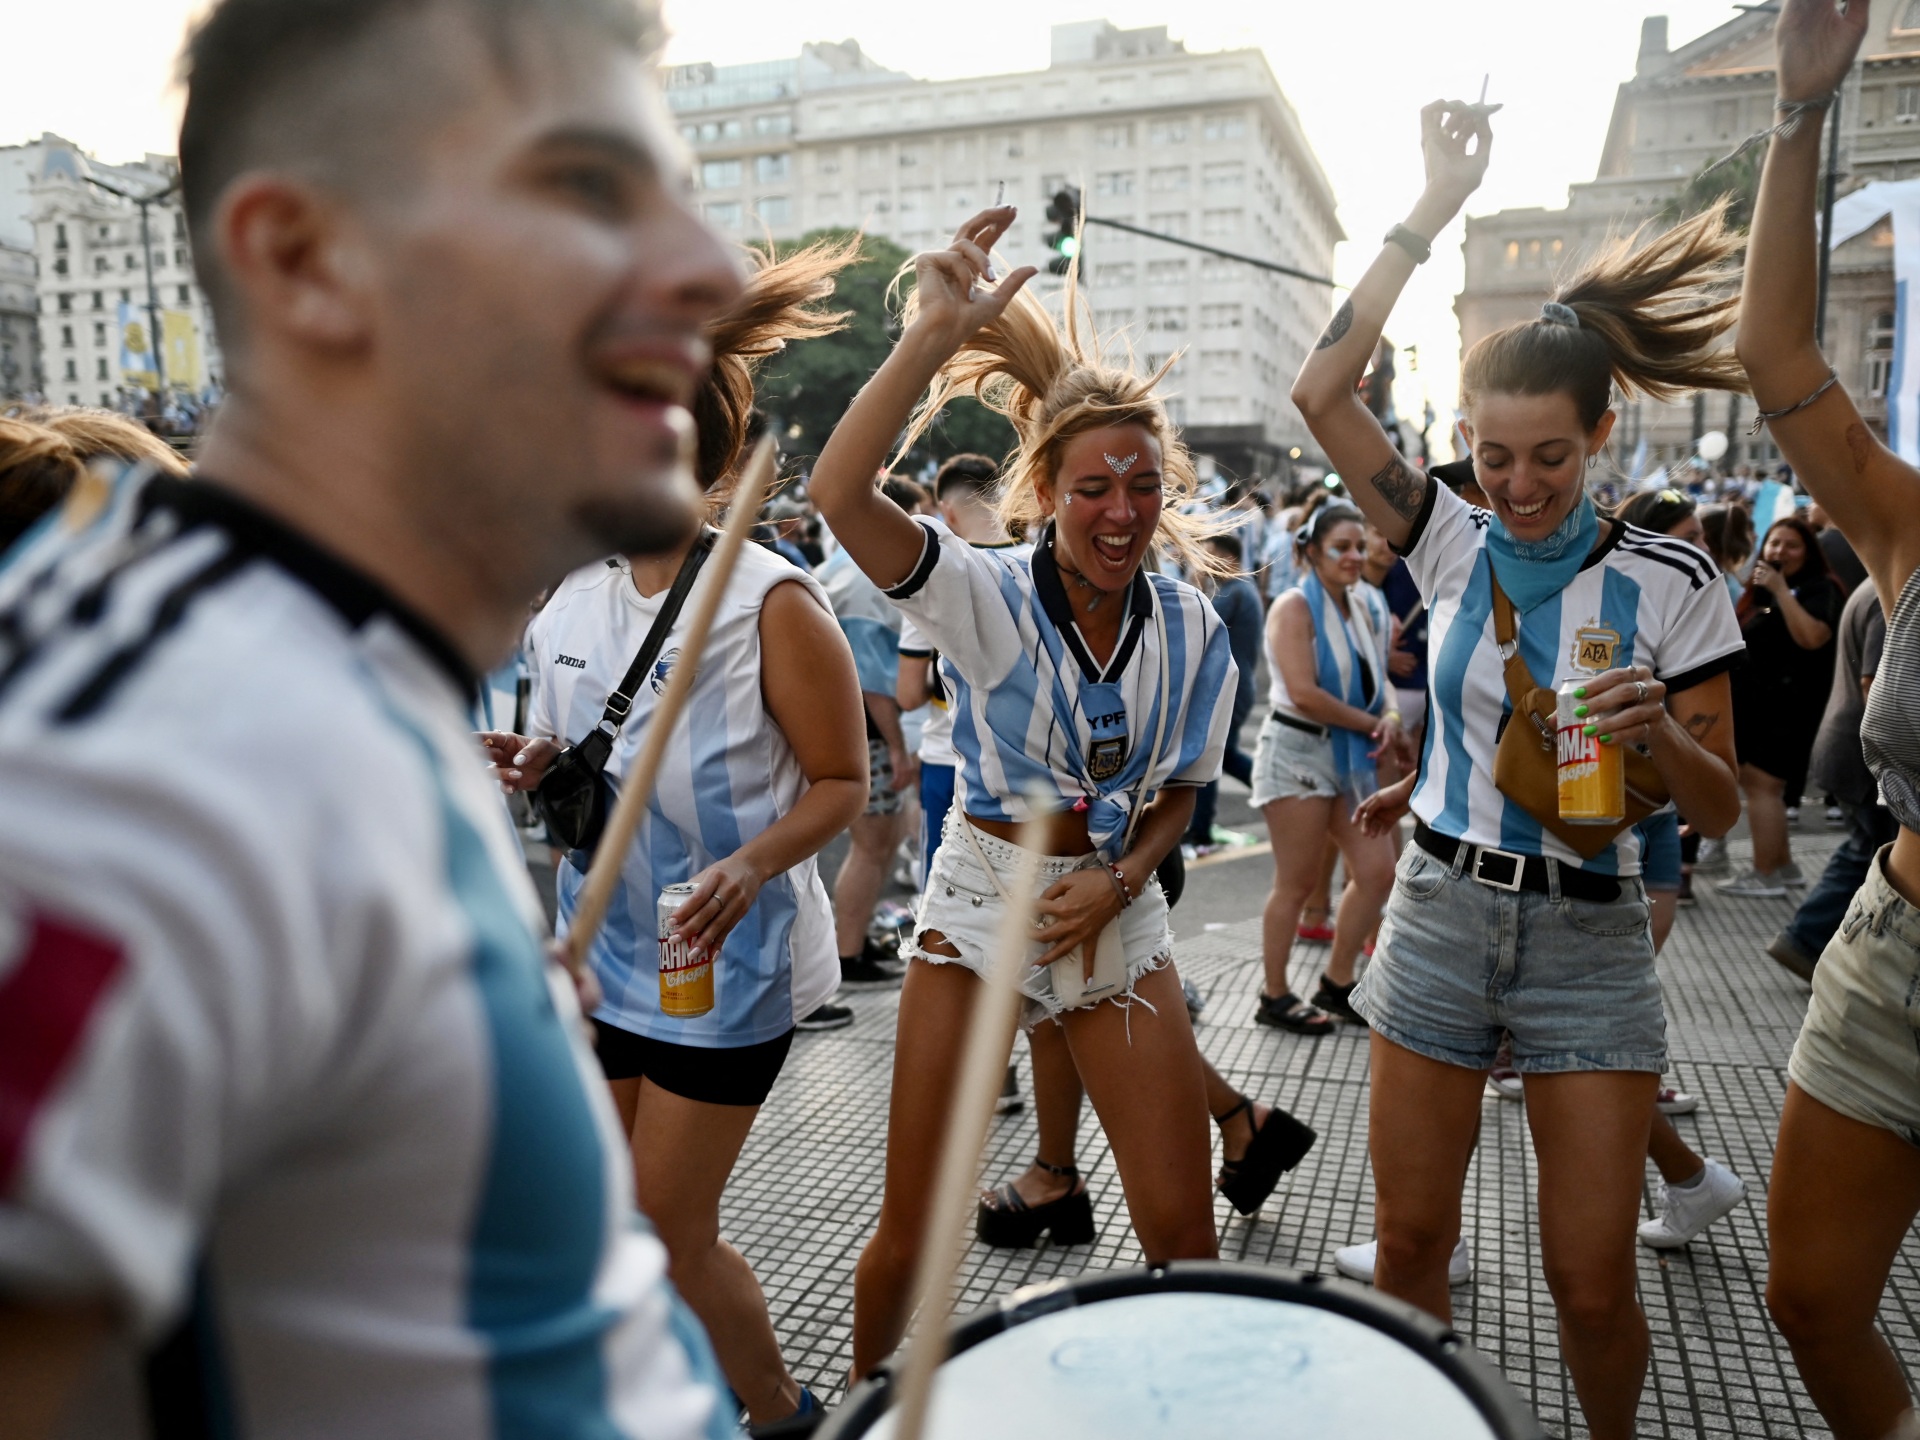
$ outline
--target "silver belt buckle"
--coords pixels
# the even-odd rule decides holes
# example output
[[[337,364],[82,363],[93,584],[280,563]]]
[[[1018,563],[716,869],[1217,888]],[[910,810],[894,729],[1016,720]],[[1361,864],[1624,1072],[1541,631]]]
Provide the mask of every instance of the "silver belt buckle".
[[[1475,847],[1471,876],[1477,883],[1508,892],[1518,892],[1523,886],[1525,856],[1492,847]],[[1501,881],[1489,878],[1482,873],[1483,863],[1489,856],[1507,860],[1512,863],[1511,881]]]

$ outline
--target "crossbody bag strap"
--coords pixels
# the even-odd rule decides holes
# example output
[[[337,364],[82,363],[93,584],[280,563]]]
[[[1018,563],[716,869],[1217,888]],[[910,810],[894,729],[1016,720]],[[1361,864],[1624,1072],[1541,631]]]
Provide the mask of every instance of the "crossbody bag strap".
[[[1164,612],[1157,591],[1152,591],[1149,583],[1154,609],[1159,667],[1159,716],[1154,737],[1142,775],[1136,800],[1129,808],[1128,821],[1122,840],[1121,855],[1128,853],[1144,807],[1147,791],[1165,734],[1172,703],[1170,688],[1170,670]]]
[[[1525,713],[1545,735],[1546,725],[1528,703],[1528,698],[1538,687],[1521,653],[1517,636],[1517,616],[1511,601],[1489,566],[1488,576],[1491,588],[1495,637],[1498,651],[1502,659],[1504,679],[1514,715]]]
[[[631,712],[633,696],[651,671],[681,611],[714,544],[714,532],[704,528],[683,563],[632,663],[620,682],[607,698],[600,726],[616,733]]]

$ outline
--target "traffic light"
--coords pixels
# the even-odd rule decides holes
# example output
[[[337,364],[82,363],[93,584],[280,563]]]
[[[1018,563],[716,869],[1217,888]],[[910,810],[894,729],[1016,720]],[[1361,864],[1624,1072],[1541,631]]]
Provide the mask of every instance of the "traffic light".
[[[1045,244],[1056,253],[1048,263],[1049,272],[1058,275],[1067,274],[1079,249],[1078,230],[1081,210],[1081,192],[1078,186],[1066,185],[1050,199],[1045,216],[1055,227],[1044,233]]]

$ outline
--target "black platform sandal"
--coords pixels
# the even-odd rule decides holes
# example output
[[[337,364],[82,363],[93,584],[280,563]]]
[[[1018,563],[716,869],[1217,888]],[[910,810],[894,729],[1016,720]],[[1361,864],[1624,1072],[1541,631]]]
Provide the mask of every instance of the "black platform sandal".
[[[1246,1152],[1238,1161],[1223,1160],[1215,1187],[1243,1217],[1253,1215],[1273,1192],[1282,1174],[1298,1165],[1318,1138],[1315,1131],[1276,1106],[1270,1108],[1268,1118],[1254,1131]],[[1252,1124],[1252,1101],[1243,1094],[1236,1105],[1214,1119],[1220,1127],[1244,1111]]]
[[[1323,977],[1310,1003],[1312,1007],[1329,1016],[1363,1028],[1370,1028],[1367,1021],[1352,1005],[1351,996],[1358,984],[1357,980],[1342,986]]]
[[[979,1201],[976,1214],[976,1237],[985,1244],[999,1248],[1026,1248],[1032,1246],[1043,1232],[1049,1232],[1053,1244],[1070,1245],[1091,1243],[1097,1234],[1088,1191],[1072,1188],[1081,1178],[1077,1166],[1053,1166],[1036,1157],[1032,1164],[1053,1175],[1070,1181],[1067,1195],[1039,1205],[1029,1205],[1010,1181],[999,1185]]]
[[[1269,997],[1263,994],[1257,998],[1255,1022],[1310,1037],[1321,1037],[1335,1030],[1335,1021],[1290,991],[1278,997]]]

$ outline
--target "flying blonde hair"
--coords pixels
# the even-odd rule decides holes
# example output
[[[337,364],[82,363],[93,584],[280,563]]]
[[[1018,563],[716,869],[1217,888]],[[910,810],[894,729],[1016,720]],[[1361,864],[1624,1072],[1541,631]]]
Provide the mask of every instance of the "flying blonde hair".
[[[911,417],[895,460],[907,453],[955,396],[970,395],[1011,422],[1018,442],[1004,464],[999,513],[1008,532],[1035,534],[1043,517],[1038,495],[1057,480],[1061,450],[1067,441],[1093,430],[1132,423],[1147,429],[1161,445],[1164,501],[1155,537],[1158,547],[1196,575],[1225,574],[1226,562],[1203,543],[1232,525],[1181,510],[1197,494],[1198,480],[1192,458],[1156,391],[1178,357],[1170,357],[1148,376],[1104,358],[1095,327],[1083,312],[1076,259],[1067,272],[1063,327],[1028,288],[1020,290],[999,317],[985,325],[942,368]],[[903,324],[911,324],[918,311],[918,294],[909,292],[901,308]],[[896,291],[913,267],[908,263],[894,277]]]

